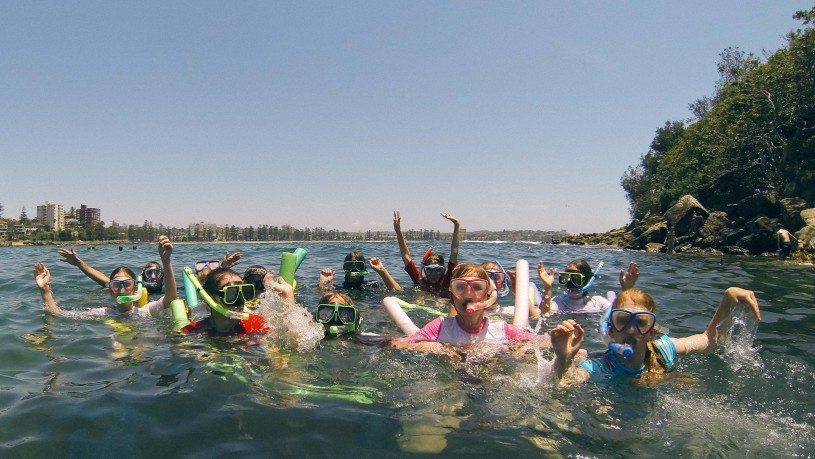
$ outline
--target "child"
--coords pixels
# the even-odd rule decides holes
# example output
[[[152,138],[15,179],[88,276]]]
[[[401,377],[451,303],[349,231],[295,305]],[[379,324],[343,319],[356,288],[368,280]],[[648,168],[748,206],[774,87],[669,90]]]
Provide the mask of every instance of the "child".
[[[401,220],[399,211],[394,211],[393,218],[394,228],[400,248],[401,255],[405,265],[405,269],[416,287],[438,296],[449,297],[449,288],[452,270],[456,267],[459,247],[459,233],[460,225],[458,220],[447,212],[440,215],[454,223],[451,246],[451,252],[447,267],[445,269],[443,256],[429,248],[423,257],[421,269],[416,267],[404,237],[401,230]]]
[[[438,345],[442,344],[465,345],[484,342],[501,344],[528,341],[539,339],[542,345],[549,346],[549,335],[536,335],[499,320],[491,320],[483,314],[493,288],[488,274],[481,266],[473,264],[462,264],[453,269],[450,287],[452,301],[457,313],[456,317],[438,317],[410,336],[391,340],[390,345],[395,348],[436,352],[450,354],[450,351]]]
[[[177,289],[170,260],[173,248],[172,243],[167,236],[161,235],[159,239],[158,247],[166,282],[166,295],[141,307],[137,307],[141,294],[141,286],[137,282],[135,273],[127,267],[119,266],[111,273],[107,285],[110,295],[117,300],[114,305],[86,310],[80,313],[68,312],[58,306],[53,296],[50,285],[51,275],[47,267],[42,263],[37,263],[34,268],[35,280],[40,290],[43,302],[47,311],[55,316],[64,315],[77,315],[81,318],[99,316],[156,316],[163,310],[169,307],[170,303],[177,298]],[[72,258],[78,260],[72,249],[67,255],[59,252],[68,263],[76,266],[80,266],[71,262]],[[81,268],[87,274],[86,270]]]
[[[582,313],[591,313],[602,312],[610,307],[610,301],[604,297],[599,295],[589,296],[588,286],[595,275],[590,266],[585,260],[579,259],[569,263],[564,272],[555,273],[554,267],[547,271],[542,261],[538,266],[538,275],[542,282],[543,294],[540,310],[542,314],[549,314],[557,312]],[[627,270],[620,272],[619,280],[622,291],[634,287],[639,275],[638,264],[631,262]],[[558,282],[566,287],[566,291],[564,295],[553,296],[552,287],[557,273]]]
[[[675,358],[680,355],[711,350],[716,346],[720,327],[731,315],[734,306],[747,307],[760,321],[761,315],[754,292],[736,287],[731,287],[726,290],[714,315],[704,332],[682,338],[672,338],[659,333],[659,328],[656,322],[656,305],[651,295],[639,289],[628,289],[620,293],[608,314],[604,326],[613,345],[602,356],[584,361],[570,372],[574,358],[582,344],[584,335],[583,328],[573,320],[566,320],[551,331],[551,341],[556,356],[553,364],[556,375],[561,383],[570,382],[581,383],[600,376],[617,375],[636,378],[658,378],[673,369]]]
[[[345,274],[341,288],[337,288],[333,283],[335,273],[333,269],[326,267],[321,270],[318,283],[318,288],[321,293],[325,293],[338,290],[377,290],[382,288],[378,281],[365,281],[365,277],[369,274],[365,268],[366,259],[361,251],[352,251],[345,257],[343,265],[343,270]],[[369,262],[371,267],[381,278],[385,288],[389,290],[403,291],[403,287],[394,279],[380,259],[377,257],[372,257]]]

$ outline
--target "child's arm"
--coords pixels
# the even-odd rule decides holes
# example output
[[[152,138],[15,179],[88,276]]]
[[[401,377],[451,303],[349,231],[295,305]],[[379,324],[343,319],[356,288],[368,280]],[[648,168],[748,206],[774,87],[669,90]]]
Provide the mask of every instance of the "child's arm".
[[[394,211],[393,216],[393,222],[394,230],[396,234],[399,245],[402,258],[405,265],[408,265],[412,260],[409,249],[403,234],[401,230],[401,220],[399,211]]]
[[[584,332],[582,326],[573,320],[569,319],[564,321],[553,329],[550,333],[551,337],[551,342],[555,355],[553,362],[553,370],[559,384],[564,385],[572,383],[582,383],[590,379],[589,373],[584,369],[578,367],[573,368],[574,359],[580,350],[584,337]]]
[[[734,306],[748,307],[753,313],[757,320],[761,321],[761,313],[754,292],[736,287],[730,287],[725,291],[722,299],[715,313],[705,331],[701,333],[682,338],[671,338],[675,346],[678,355],[686,354],[696,352],[704,352],[713,349],[717,344],[719,333],[719,328],[725,321],[731,317]]]
[[[626,290],[634,287],[638,279],[639,271],[637,263],[631,261],[626,271],[621,270],[619,276],[619,281],[621,290]]]
[[[58,249],[58,254],[62,257],[62,261],[77,267],[89,278],[103,287],[108,287],[109,277],[97,270],[80,258],[76,253],[74,249]]]
[[[37,263],[34,267],[34,277],[40,291],[43,303],[46,310],[51,314],[56,316],[61,314],[61,311],[53,297],[50,285],[51,277],[50,272],[45,265],[41,263]]]
[[[318,287],[319,294],[323,295],[329,292],[334,291],[333,281],[335,276],[334,270],[328,267],[324,267],[326,268],[322,268],[319,274]]]
[[[441,214],[444,218],[449,220],[449,221],[453,222],[454,226],[452,237],[451,247],[451,251],[449,259],[449,264],[452,266],[456,265],[458,256],[459,248],[459,241],[460,225],[459,221],[455,217],[450,214],[445,212]]]
[[[552,308],[552,299],[553,297],[552,290],[555,272],[554,268],[550,268],[547,271],[543,262],[539,262],[537,271],[542,283],[542,292],[541,313],[545,315],[551,312]]]
[[[388,290],[403,291],[403,287],[394,279],[380,259],[379,257],[374,257],[369,260],[370,267],[379,274],[385,285]]]
[[[173,300],[178,298],[177,284],[174,275],[171,262],[171,257],[173,246],[169,237],[165,235],[160,235],[158,243],[158,250],[161,260],[164,273],[165,294],[163,301],[163,307],[168,308]]]

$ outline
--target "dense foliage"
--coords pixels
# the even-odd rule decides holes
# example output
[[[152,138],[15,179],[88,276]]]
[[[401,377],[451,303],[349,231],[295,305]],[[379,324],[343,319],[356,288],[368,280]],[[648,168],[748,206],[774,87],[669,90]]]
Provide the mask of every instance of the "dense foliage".
[[[725,205],[737,202],[759,190],[775,190],[780,197],[800,197],[812,203],[815,198],[815,51],[815,7],[808,11],[799,11],[794,17],[802,20],[806,28],[788,33],[788,45],[774,53],[764,63],[752,54],[746,54],[735,48],[729,48],[722,53],[718,65],[720,76],[714,96],[701,98],[689,105],[695,118],[687,121],[670,121],[657,130],[649,151],[641,157],[640,165],[629,168],[620,180],[631,206],[632,217],[639,218],[648,212],[663,213],[684,194],[695,195],[708,209],[723,209]]]

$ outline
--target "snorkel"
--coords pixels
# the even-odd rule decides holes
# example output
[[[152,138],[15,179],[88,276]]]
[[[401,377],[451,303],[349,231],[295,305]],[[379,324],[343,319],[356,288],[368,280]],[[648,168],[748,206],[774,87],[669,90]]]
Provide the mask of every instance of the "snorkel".
[[[117,295],[116,300],[117,304],[121,305],[133,302],[137,302],[137,307],[143,307],[147,302],[147,294],[146,290],[142,288],[142,277],[138,276],[136,280],[137,289],[135,293],[131,294],[121,295]]]
[[[185,294],[188,300],[188,305],[194,307],[197,303],[198,296],[214,311],[227,318],[241,321],[249,319],[250,314],[245,312],[234,311],[225,307],[213,299],[203,288],[193,270],[187,266],[182,271],[185,289]],[[190,292],[194,292],[194,295],[190,295]]]
[[[613,305],[607,308],[603,315],[601,323],[601,332],[604,340],[608,341],[608,348],[612,351],[621,355],[626,358],[630,358],[634,354],[634,350],[629,344],[619,343],[613,340],[610,335],[611,325],[611,314],[613,309]]]

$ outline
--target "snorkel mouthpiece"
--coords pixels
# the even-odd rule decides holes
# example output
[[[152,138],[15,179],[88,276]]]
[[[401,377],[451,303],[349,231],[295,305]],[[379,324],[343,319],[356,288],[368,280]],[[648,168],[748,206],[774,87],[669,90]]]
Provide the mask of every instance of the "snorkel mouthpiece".
[[[135,293],[130,295],[117,295],[116,300],[117,304],[125,304],[136,301],[140,300],[143,294],[142,285],[142,278],[143,277],[139,276],[136,281],[137,289]],[[143,306],[140,303],[139,306]]]
[[[630,345],[626,344],[622,344],[612,340],[609,344],[609,349],[616,353],[620,354],[626,358],[630,358],[634,354],[634,350]]]

